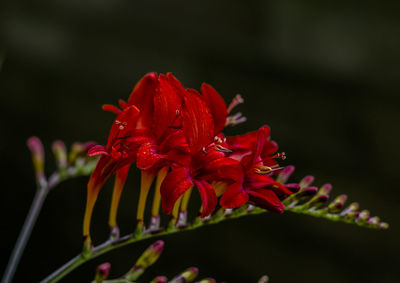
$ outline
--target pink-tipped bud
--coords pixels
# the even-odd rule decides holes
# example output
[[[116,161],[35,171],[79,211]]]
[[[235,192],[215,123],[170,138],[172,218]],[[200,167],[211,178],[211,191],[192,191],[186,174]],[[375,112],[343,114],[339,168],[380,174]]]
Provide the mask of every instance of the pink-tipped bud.
[[[310,175],[306,176],[301,180],[299,184],[302,187],[300,188],[305,188],[309,186],[313,183],[314,179],[314,177]]]
[[[280,172],[277,178],[277,182],[282,183],[280,184],[285,184],[288,180],[292,174],[294,172],[295,168],[294,166],[287,166]]]
[[[199,271],[198,268],[194,267],[191,267],[187,269],[182,273],[170,281],[172,283],[181,283],[192,282],[197,276]]]
[[[98,266],[96,271],[95,280],[96,283],[101,283],[106,279],[108,278],[111,266],[111,264],[107,262]]]
[[[32,158],[37,179],[40,184],[40,185],[44,185],[46,182],[44,174],[44,161],[45,157],[43,145],[40,139],[39,138],[34,136],[35,137],[30,137],[27,141],[27,145],[30,150],[32,154]]]
[[[216,283],[216,280],[212,278],[207,278],[203,279],[199,281],[196,282],[198,283]]]
[[[60,169],[64,169],[66,168],[68,164],[67,157],[67,150],[65,144],[60,140],[56,140],[58,141],[54,141],[52,145],[53,154],[54,154],[58,164],[58,166]]]
[[[77,159],[81,157],[86,158],[87,153],[89,149],[95,145],[97,145],[93,142],[89,142],[83,143],[79,142],[75,142],[71,147],[70,154],[69,152],[68,160],[70,164],[74,164],[77,160]]]
[[[150,283],[166,283],[168,282],[168,278],[164,276],[158,276],[154,278]]]
[[[43,145],[41,141],[38,137],[32,137],[27,140],[27,145],[31,151],[36,172],[40,172],[43,173],[44,169],[44,150]]]
[[[319,195],[328,195],[332,189],[332,185],[330,184],[323,184],[325,185],[321,186],[318,192]]]
[[[269,277],[266,275],[262,276],[259,280],[258,283],[265,283],[269,282]]]
[[[163,240],[159,240],[146,249],[144,252],[137,261],[135,265],[136,268],[146,268],[150,266],[156,262],[160,256],[163,250],[164,244]]]
[[[108,276],[110,271],[111,265],[111,264],[107,262],[102,264],[97,267],[97,272],[98,270],[99,274],[105,277],[107,277]]]

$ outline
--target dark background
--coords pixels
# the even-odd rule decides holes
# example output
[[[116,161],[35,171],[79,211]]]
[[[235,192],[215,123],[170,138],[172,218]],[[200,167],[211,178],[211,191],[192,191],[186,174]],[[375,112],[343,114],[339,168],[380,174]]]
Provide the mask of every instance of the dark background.
[[[114,116],[99,109],[103,103],[116,103],[119,98],[126,99],[135,83],[148,71],[173,72],[186,87],[199,88],[203,81],[211,83],[228,102],[238,92],[246,99],[240,109],[248,118],[248,122],[229,130],[229,134],[239,134],[267,124],[272,127],[272,137],[288,155],[287,163],[296,165],[295,181],[307,174],[315,174],[317,186],[330,181],[334,186],[333,195],[347,193],[350,201],[357,202],[392,225],[388,231],[378,231],[290,213],[282,215],[266,214],[244,218],[163,238],[166,242],[165,252],[157,264],[148,271],[146,280],[160,273],[171,277],[190,265],[200,267],[200,277],[212,276],[219,281],[236,282],[254,282],[265,273],[275,282],[399,282],[399,159],[400,23],[399,4],[375,1],[202,1],[197,3],[184,1],[54,0],[50,1],[4,1],[1,14],[2,30],[0,89],[1,138],[0,143],[2,174],[0,214],[2,218],[0,266],[3,270],[27,212],[35,190],[31,161],[25,142],[30,135],[38,135],[47,148],[47,170],[50,174],[55,167],[49,149],[53,140],[61,139],[66,142],[94,140],[104,144]],[[86,192],[87,176],[63,183],[49,195],[16,274],[14,282],[36,282],[78,253],[81,247],[81,228]],[[91,280],[96,266],[105,261],[112,262],[112,278],[127,271],[151,240],[111,252],[83,266],[66,278],[63,282],[87,282]],[[123,234],[133,231],[138,190],[138,175],[131,174],[119,211],[119,221]],[[104,240],[108,234],[107,217],[111,195],[111,183],[102,192],[95,209],[92,233],[96,243]]]

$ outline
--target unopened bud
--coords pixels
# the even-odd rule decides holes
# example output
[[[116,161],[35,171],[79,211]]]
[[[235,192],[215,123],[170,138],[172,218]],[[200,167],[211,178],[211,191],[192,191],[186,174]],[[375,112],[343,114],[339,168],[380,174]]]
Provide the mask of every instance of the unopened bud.
[[[301,188],[299,184],[295,183],[290,183],[292,184],[285,184],[284,186],[293,193],[295,193],[299,192]]]
[[[277,178],[277,182],[282,183],[280,184],[285,184],[288,180],[292,174],[294,172],[295,168],[294,166],[287,166],[278,174]]]
[[[370,212],[368,210],[365,210],[361,211],[358,217],[358,220],[365,221],[367,221],[368,220],[370,216]]]
[[[60,169],[64,169],[66,168],[68,164],[67,157],[67,150],[65,144],[60,140],[56,140],[58,141],[53,142],[52,147],[53,153],[56,159],[58,166]]]
[[[323,195],[328,195],[332,189],[332,185],[330,184],[323,184],[325,185],[321,186],[318,192],[318,194]]]
[[[355,202],[353,203],[352,203],[345,209],[340,213],[342,214],[340,215],[345,216],[351,219],[358,217],[358,213],[356,216],[356,213],[359,208],[359,204]],[[355,215],[356,217],[354,217]]]
[[[150,283],[167,283],[168,281],[167,277],[163,276],[158,276],[154,278]]]
[[[269,281],[269,277],[266,275],[262,276],[259,280],[258,283],[267,283]]]
[[[163,240],[159,240],[146,249],[144,252],[137,261],[135,265],[137,267],[147,268],[148,267],[156,262],[160,256],[163,250],[164,244]]]
[[[368,219],[368,224],[373,225],[378,225],[379,221],[380,223],[380,218],[376,216],[374,217],[372,217]]]
[[[98,266],[96,271],[95,280],[96,283],[102,283],[108,277],[110,270],[111,266],[110,263],[106,262]]]
[[[75,142],[71,147],[70,154],[69,152],[68,160],[70,164],[74,164],[79,158],[86,158],[87,151],[93,146],[96,144],[93,142],[89,142],[83,143],[79,142]]]
[[[195,267],[191,267],[187,269],[182,273],[170,281],[170,283],[185,283],[192,282],[197,277],[199,269]]]
[[[199,281],[195,282],[198,283],[216,283],[216,280],[212,278],[207,278],[203,279]]]
[[[43,145],[41,141],[38,137],[30,137],[27,141],[27,145],[30,150],[32,154],[32,158],[34,166],[34,171],[35,169],[37,179],[41,182],[45,179],[44,174],[44,158],[45,158]]]
[[[310,175],[309,176],[305,176],[300,182],[299,184],[301,188],[305,188],[309,186],[313,183],[314,179],[314,177]]]
[[[379,227],[383,229],[388,229],[389,228],[389,224],[384,222],[382,222],[378,224]]]

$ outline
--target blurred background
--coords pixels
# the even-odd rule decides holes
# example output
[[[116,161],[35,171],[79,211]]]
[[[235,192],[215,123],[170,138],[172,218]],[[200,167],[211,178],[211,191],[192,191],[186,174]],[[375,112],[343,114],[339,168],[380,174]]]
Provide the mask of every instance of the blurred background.
[[[4,1],[1,13],[2,37],[0,48],[0,151],[2,163],[0,273],[4,269],[30,205],[35,189],[30,154],[24,142],[33,134],[41,138],[47,150],[47,172],[51,173],[55,167],[50,151],[52,141],[60,139],[68,143],[92,140],[104,144],[115,115],[100,110],[103,103],[116,103],[119,98],[127,99],[135,83],[147,72],[172,72],[187,87],[199,89],[202,82],[211,83],[228,102],[239,92],[246,102],[238,108],[248,119],[247,123],[228,129],[227,134],[240,134],[267,124],[272,127],[272,137],[288,155],[285,165],[296,165],[293,181],[299,181],[304,175],[314,174],[317,185],[333,183],[333,196],[347,192],[350,201],[356,201],[391,225],[389,230],[378,231],[287,212],[283,215],[266,214],[244,218],[163,238],[167,242],[164,254],[156,265],[150,268],[143,282],[158,274],[173,276],[190,265],[200,267],[200,277],[210,276],[225,282],[255,282],[265,273],[275,282],[399,282],[399,163],[400,20],[398,3],[371,1],[360,3],[355,1],[202,1],[197,3],[184,1],[55,0],[51,1]],[[82,244],[81,229],[88,177],[65,182],[49,195],[16,274],[14,282],[36,282],[79,253]],[[98,264],[109,260],[112,264],[111,277],[121,275],[131,267],[143,249],[153,241],[145,241],[107,254],[83,266],[66,278],[63,282],[90,282]],[[132,173],[123,195],[118,216],[122,234],[133,231],[138,190],[138,173]],[[95,210],[92,231],[95,241],[100,242],[108,236],[107,218],[112,184],[108,183],[101,193]]]

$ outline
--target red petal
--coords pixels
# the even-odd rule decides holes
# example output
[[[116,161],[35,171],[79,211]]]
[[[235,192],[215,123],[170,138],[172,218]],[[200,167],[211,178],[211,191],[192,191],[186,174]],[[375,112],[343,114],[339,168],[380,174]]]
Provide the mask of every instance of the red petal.
[[[113,105],[107,104],[103,105],[102,104],[102,109],[106,111],[112,112],[118,115],[121,114],[122,111],[120,109]]]
[[[212,115],[211,117],[210,111],[203,100],[196,93],[189,89],[184,98],[184,105],[182,109],[183,127],[184,132],[193,155],[211,143],[214,137],[213,124]]]
[[[229,188],[224,192],[220,200],[220,204],[225,208],[234,208],[239,207],[245,204],[249,199],[249,198],[248,194],[244,191],[241,183],[234,183],[227,187]]]
[[[127,107],[128,107],[128,103],[125,101],[121,99],[119,99],[118,102],[121,109],[123,109]]]
[[[141,113],[140,118],[140,127],[150,127],[153,121],[152,117],[154,112],[153,102],[153,98],[156,92],[158,84],[158,75],[155,73],[148,73],[136,84],[128,100],[128,105],[134,105],[139,108]]]
[[[204,181],[195,181],[196,186],[199,190],[202,201],[203,207],[201,217],[205,217],[209,215],[214,211],[217,204],[217,199],[216,194],[214,189],[208,182]]]
[[[239,164],[232,164],[234,165],[221,166],[218,170],[219,174],[221,179],[229,179],[239,183],[243,183],[244,178],[244,174],[242,166]]]
[[[160,190],[162,198],[162,206],[164,213],[169,214],[171,213],[175,203],[179,198],[180,196],[184,194],[186,190],[193,186],[193,184],[190,178],[186,169],[181,167],[181,168],[174,169],[170,172],[168,174],[164,180],[161,186]]]
[[[140,146],[137,153],[137,167],[142,170],[148,170],[161,160],[162,156],[157,153],[155,144],[150,143],[145,143]]]
[[[132,105],[124,109],[120,115],[116,118],[111,128],[106,148],[108,152],[109,151],[116,138],[130,136],[135,129],[138,116],[140,112],[137,107]]]
[[[284,206],[275,193],[271,190],[266,189],[262,189],[260,190],[256,190],[248,191],[248,192],[250,196],[250,200],[255,203],[255,205],[266,209],[272,212],[283,213],[285,207]]]
[[[184,90],[182,85],[172,76],[160,75],[159,80],[159,88],[154,97],[154,119],[153,130],[157,138],[160,138],[165,132],[175,121],[178,117],[179,113],[182,103],[182,95]]]
[[[109,155],[109,153],[105,150],[104,146],[100,145],[95,145],[93,146],[89,149],[87,154],[89,155],[87,156],[102,155]]]
[[[225,126],[228,113],[227,114],[227,109],[226,104],[222,97],[219,94],[213,87],[209,85],[204,83],[201,87],[202,98],[206,103],[210,110],[214,120],[214,135],[219,134],[223,130]]]
[[[268,140],[270,130],[268,126],[264,126],[257,131],[257,141],[255,149],[254,147],[253,158],[253,163],[258,162],[256,161],[261,161],[261,152],[263,151],[265,142]]]

